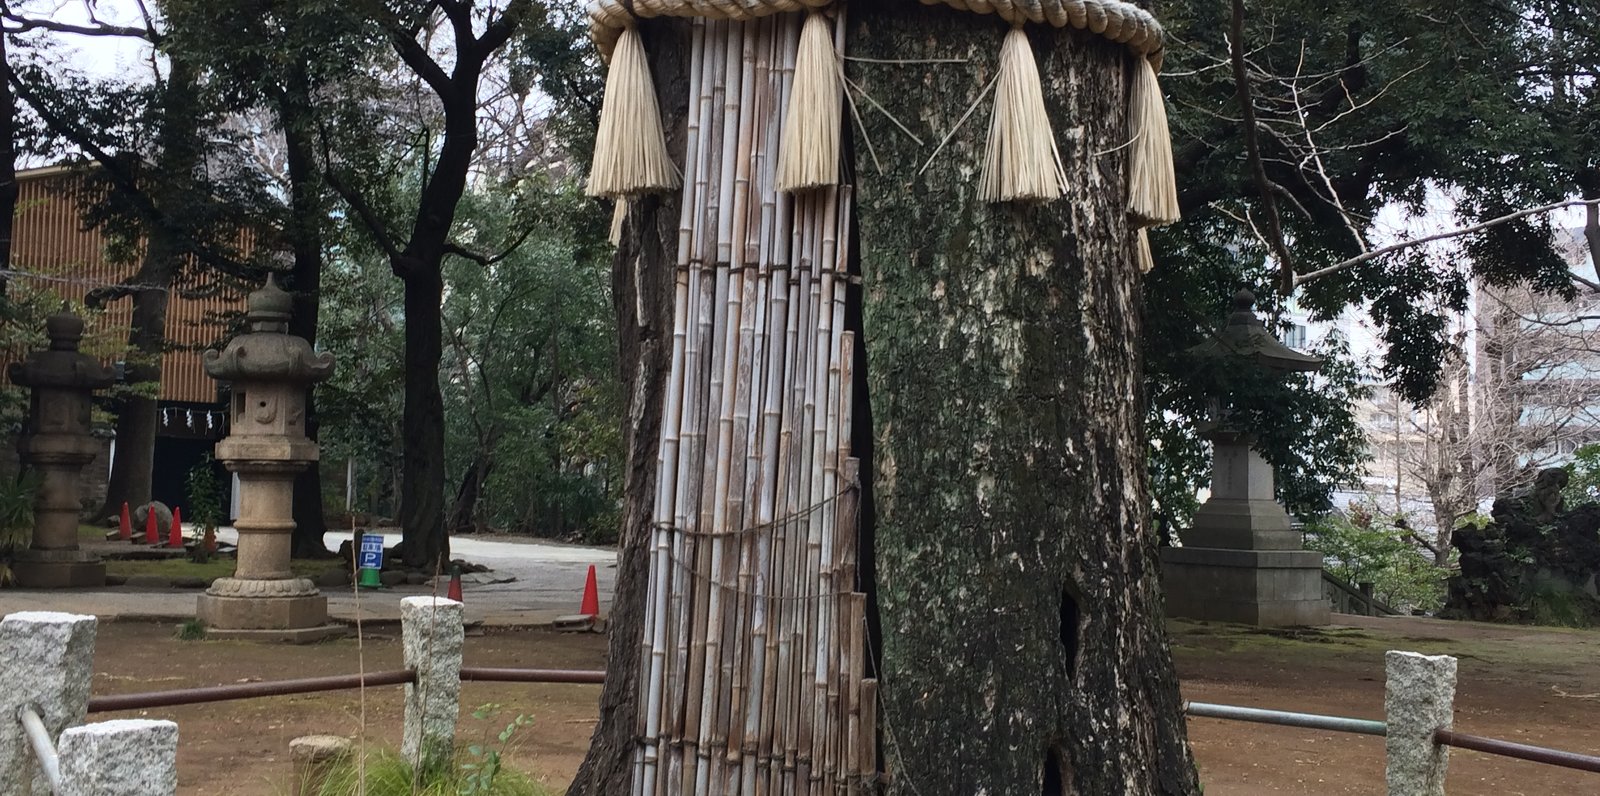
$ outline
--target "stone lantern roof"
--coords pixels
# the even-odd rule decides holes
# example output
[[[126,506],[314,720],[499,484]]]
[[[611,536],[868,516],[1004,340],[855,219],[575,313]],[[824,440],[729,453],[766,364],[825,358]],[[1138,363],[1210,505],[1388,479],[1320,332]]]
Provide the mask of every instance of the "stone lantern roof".
[[[316,353],[305,339],[288,333],[288,322],[292,314],[292,296],[278,287],[270,273],[266,285],[248,296],[246,321],[249,331],[234,338],[221,351],[211,350],[204,352],[204,366],[207,373],[218,380],[252,382],[317,383],[332,375],[334,360],[332,353]]]
[[[1210,339],[1189,349],[1188,354],[1203,359],[1245,359],[1265,369],[1282,372],[1314,372],[1320,370],[1324,362],[1323,358],[1303,353],[1283,344],[1268,330],[1254,311],[1255,295],[1248,290],[1242,289],[1234,295],[1232,313],[1226,326]]]
[[[100,364],[96,358],[78,351],[85,328],[85,321],[64,309],[46,318],[46,331],[50,342],[48,349],[32,351],[24,362],[10,364],[8,371],[11,381],[19,386],[39,388],[95,390],[111,386],[116,380],[115,371]]]

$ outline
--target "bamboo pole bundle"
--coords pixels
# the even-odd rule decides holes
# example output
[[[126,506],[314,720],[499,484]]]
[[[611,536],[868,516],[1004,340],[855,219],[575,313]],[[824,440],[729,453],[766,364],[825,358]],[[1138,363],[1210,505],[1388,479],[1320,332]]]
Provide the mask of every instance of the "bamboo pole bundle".
[[[851,593],[855,583],[854,461],[848,458],[854,335],[845,328],[850,200],[848,186],[788,195],[777,188],[777,153],[792,85],[802,18],[793,13],[751,22],[696,21],[689,79],[690,98],[671,359],[662,430],[642,664],[649,665],[641,688],[640,747],[635,751],[635,794],[805,794],[853,791],[876,764],[862,735],[871,720],[864,674],[864,598]]]

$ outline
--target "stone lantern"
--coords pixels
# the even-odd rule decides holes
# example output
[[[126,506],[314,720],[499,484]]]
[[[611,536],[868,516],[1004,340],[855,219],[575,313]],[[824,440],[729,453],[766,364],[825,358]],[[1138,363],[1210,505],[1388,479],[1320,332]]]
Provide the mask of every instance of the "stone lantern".
[[[82,468],[94,458],[100,447],[90,433],[91,395],[94,390],[108,387],[115,382],[115,372],[78,350],[85,326],[83,319],[64,310],[45,319],[49,349],[30,353],[25,362],[9,366],[11,382],[31,389],[29,416],[18,442],[19,459],[40,474],[34,505],[34,527],[30,547],[16,554],[17,585],[27,588],[104,586],[106,566],[96,556],[79,549],[78,530],[81,507],[79,479]]]
[[[210,377],[231,383],[230,434],[215,446],[216,457],[238,476],[237,558],[234,576],[217,580],[198,600],[198,617],[212,636],[269,640],[310,641],[337,634],[340,629],[327,623],[326,599],[310,580],[295,577],[290,569],[294,477],[318,458],[318,446],[305,435],[305,408],[307,388],[332,374],[333,355],[315,353],[304,339],[287,333],[293,298],[269,277],[265,286],[248,297],[247,332],[234,338],[224,349],[207,351],[203,363]]]
[[[1274,469],[1252,448],[1256,434],[1238,426],[1225,395],[1217,395],[1213,402],[1213,418],[1207,433],[1213,444],[1213,478],[1210,498],[1197,511],[1191,528],[1181,533],[1182,546],[1161,549],[1167,613],[1171,616],[1272,626],[1326,625],[1330,618],[1330,603],[1323,593],[1321,553],[1304,550],[1301,534],[1293,529],[1289,515],[1276,501]],[[1233,312],[1222,332],[1188,352],[1196,358],[1232,368],[1253,368],[1273,373],[1316,372],[1324,361],[1281,344],[1254,313],[1255,296],[1244,289],[1235,294]]]

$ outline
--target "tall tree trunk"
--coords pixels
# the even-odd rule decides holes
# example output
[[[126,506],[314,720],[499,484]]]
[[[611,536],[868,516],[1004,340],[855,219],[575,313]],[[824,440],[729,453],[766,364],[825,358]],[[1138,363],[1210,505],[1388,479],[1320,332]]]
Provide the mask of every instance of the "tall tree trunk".
[[[404,275],[404,337],[406,357],[402,427],[403,444],[400,508],[405,562],[408,567],[427,569],[445,565],[449,558],[449,539],[444,530],[444,409],[438,380],[442,351],[442,299],[443,281],[437,258],[431,265],[396,265],[395,271]]]
[[[124,502],[134,506],[151,500],[161,372],[161,355],[165,346],[165,318],[171,290],[179,275],[187,251],[165,219],[148,215],[142,219],[148,239],[144,260],[133,282],[129,344],[150,362],[129,365],[125,379],[130,384],[149,382],[156,393],[149,397],[129,396],[118,413],[115,454],[102,515],[116,514]],[[197,114],[198,71],[188,60],[172,56],[160,97],[161,116],[157,133],[158,155],[152,171],[162,177],[142,182],[141,190],[148,190],[154,215],[167,214],[190,198],[194,176],[202,164],[202,145]]]
[[[677,192],[643,198],[633,203],[623,239],[612,265],[612,297],[619,339],[618,374],[627,409],[623,419],[624,501],[619,538],[619,559],[612,610],[608,620],[607,678],[600,699],[600,715],[586,756],[568,790],[568,796],[610,796],[631,792],[632,754],[636,746],[640,654],[648,579],[649,542],[653,517],[661,418],[672,349],[673,268],[676,263],[680,198]],[[687,20],[661,18],[641,20],[638,27],[645,43],[671,152],[684,151],[690,30]]]
[[[309,82],[302,65],[291,72],[290,84],[278,101],[278,118],[285,135],[290,201],[289,234],[294,260],[290,281],[295,303],[289,331],[316,345],[320,304],[320,281],[323,259],[322,225],[326,216],[322,203],[323,189],[313,147],[314,122],[309,109]],[[292,511],[296,527],[293,533],[292,555],[299,558],[325,557],[330,554],[322,538],[327,531],[319,462],[315,462],[296,477]],[[314,387],[307,387],[305,426],[307,436],[315,442],[319,427]]]
[[[159,235],[151,244],[137,281],[147,288],[133,291],[128,345],[143,361],[129,361],[125,369],[125,383],[147,391],[148,395],[127,395],[120,401],[115,430],[116,447],[101,516],[116,515],[124,503],[135,507],[151,500],[155,444],[158,430],[159,387],[161,379],[161,355],[165,346],[164,325],[169,299],[167,288],[172,284],[177,258],[170,248],[158,243]]]
[[[864,292],[864,330],[875,437],[875,564],[882,651],[883,725],[894,732],[887,751],[892,793],[1192,794],[1199,792],[1163,621],[1154,532],[1149,523],[1137,274],[1126,217],[1126,83],[1131,57],[1125,48],[1088,33],[1029,26],[1067,178],[1067,196],[1046,205],[988,205],[976,198],[975,184],[985,139],[981,123],[969,122],[924,171],[928,150],[911,145],[882,114],[861,114],[884,171],[861,158],[857,190]],[[895,0],[851,7],[847,53],[888,62],[850,61],[845,66],[862,90],[934,142],[973,105],[992,76],[1006,26],[992,17]]]
[[[471,533],[477,530],[476,507],[482,495],[484,485],[494,466],[494,440],[481,440],[478,447],[461,479],[446,525],[448,532],[454,534]]]

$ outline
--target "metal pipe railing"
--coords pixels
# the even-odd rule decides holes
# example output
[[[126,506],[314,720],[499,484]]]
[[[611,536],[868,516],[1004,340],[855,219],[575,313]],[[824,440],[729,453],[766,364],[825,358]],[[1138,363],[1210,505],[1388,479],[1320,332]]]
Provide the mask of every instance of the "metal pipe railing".
[[[1600,773],[1600,757],[1569,752],[1462,733],[1447,729],[1439,729],[1434,732],[1434,743],[1545,764],[1591,772]]]
[[[350,675],[341,675],[152,692],[109,695],[89,698],[87,709],[88,713],[152,708],[297,694],[353,689],[365,687],[403,684],[417,682],[415,672],[411,670],[394,670]]]
[[[1223,719],[1325,730],[1385,737],[1387,730],[1385,723],[1381,721],[1282,711],[1198,702],[1184,702],[1184,712],[1192,716]]]
[[[17,717],[20,722],[52,790],[57,793],[64,792],[57,753],[49,733],[38,713],[31,705],[25,705],[18,709]]]
[[[460,679],[464,682],[472,681],[483,682],[560,683],[589,684],[604,684],[606,674],[604,670],[572,670],[477,667],[463,666],[460,671]]]

